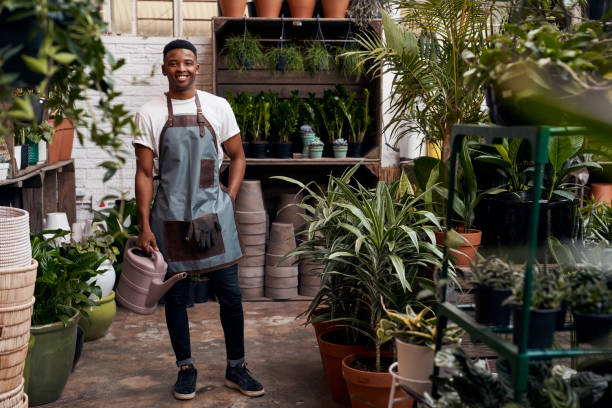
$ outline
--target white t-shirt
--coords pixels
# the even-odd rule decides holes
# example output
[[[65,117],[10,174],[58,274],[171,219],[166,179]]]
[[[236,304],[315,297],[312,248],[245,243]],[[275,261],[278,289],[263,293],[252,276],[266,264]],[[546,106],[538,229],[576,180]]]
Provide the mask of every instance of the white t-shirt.
[[[154,174],[157,175],[159,166],[158,161],[160,135],[168,118],[167,100],[166,95],[162,94],[143,105],[136,113],[135,121],[141,132],[135,136],[132,143],[142,145],[152,150],[154,154]],[[215,131],[217,138],[219,161],[219,166],[221,166],[223,155],[222,143],[226,141],[240,132],[233,111],[226,99],[203,91],[197,90],[198,95],[203,114]],[[195,115],[197,111],[194,97],[186,100],[180,100],[172,99],[173,112],[175,116],[180,115]]]

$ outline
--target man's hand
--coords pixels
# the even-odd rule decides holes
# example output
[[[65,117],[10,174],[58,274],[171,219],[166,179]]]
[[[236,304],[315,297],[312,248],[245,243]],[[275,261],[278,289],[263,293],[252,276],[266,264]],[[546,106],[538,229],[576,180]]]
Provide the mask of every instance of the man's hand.
[[[159,251],[156,241],[156,239],[154,235],[150,229],[148,229],[140,232],[136,242],[136,245],[148,253],[151,253],[151,248],[157,251]]]

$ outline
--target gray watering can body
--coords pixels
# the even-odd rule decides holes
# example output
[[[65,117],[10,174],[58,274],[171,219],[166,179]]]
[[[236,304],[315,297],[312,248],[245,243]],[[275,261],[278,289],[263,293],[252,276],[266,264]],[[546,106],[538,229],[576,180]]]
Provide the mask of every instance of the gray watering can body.
[[[136,313],[143,314],[153,314],[160,298],[178,281],[187,277],[187,272],[176,273],[166,281],[163,280],[167,270],[167,265],[161,252],[153,250],[149,255],[139,248],[135,247],[136,237],[130,237],[125,246],[123,267],[116,293],[116,298],[123,306]]]

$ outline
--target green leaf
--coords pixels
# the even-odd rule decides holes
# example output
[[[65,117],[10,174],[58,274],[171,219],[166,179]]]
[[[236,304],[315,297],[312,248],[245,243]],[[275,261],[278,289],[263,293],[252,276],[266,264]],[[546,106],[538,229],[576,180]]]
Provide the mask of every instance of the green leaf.
[[[554,136],[549,138],[549,160],[556,174],[562,168],[563,164],[577,153],[583,144],[583,136],[566,136],[560,137]]]
[[[416,36],[411,32],[405,29],[393,21],[384,10],[381,10],[384,30],[385,37],[387,46],[396,53],[400,55],[405,54],[413,54],[418,53],[418,44]]]
[[[48,71],[48,65],[46,57],[34,58],[27,55],[22,55],[23,60],[30,71],[44,75],[47,75]]]
[[[71,63],[76,59],[76,55],[69,53],[63,52],[55,54],[51,57],[60,63],[65,65],[69,65]]]
[[[404,289],[411,290],[411,287],[409,283],[406,279],[405,272],[405,267],[403,262],[398,256],[394,254],[390,254],[389,257],[392,263],[396,273]]]

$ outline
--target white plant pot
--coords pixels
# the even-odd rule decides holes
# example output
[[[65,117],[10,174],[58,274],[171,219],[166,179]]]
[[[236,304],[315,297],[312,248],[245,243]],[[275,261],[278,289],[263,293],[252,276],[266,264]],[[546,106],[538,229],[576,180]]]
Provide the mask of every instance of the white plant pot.
[[[14,169],[14,173],[16,173],[19,168],[20,170],[21,166],[21,151],[22,147],[21,145],[19,146],[14,146],[14,155],[16,163],[16,168]]]
[[[113,265],[111,261],[107,259],[102,263],[98,269],[98,271],[104,270],[105,271],[101,274],[91,278],[86,282],[90,285],[94,283],[101,288],[102,294],[102,298],[107,297],[112,292],[116,277],[115,271]],[[94,300],[98,300],[97,295],[91,294],[90,299]]]
[[[414,390],[422,394],[425,392],[431,392],[431,383],[429,378],[433,373],[434,350],[425,346],[409,344],[396,339],[396,343],[398,363],[398,372],[399,376],[409,381],[401,381],[406,383]]]
[[[45,220],[44,229],[48,230],[52,230],[59,229],[70,232],[71,230],[66,213],[60,212],[54,212],[52,213],[47,213]],[[61,238],[57,238],[56,241],[57,244],[66,243],[70,243],[70,234],[66,234]],[[50,234],[45,234],[44,237],[49,238],[53,236]]]
[[[38,159],[39,157],[38,163],[45,163],[47,160],[47,142],[43,140],[41,140],[38,144]]]
[[[8,176],[9,163],[0,163],[0,181],[6,180]]]

